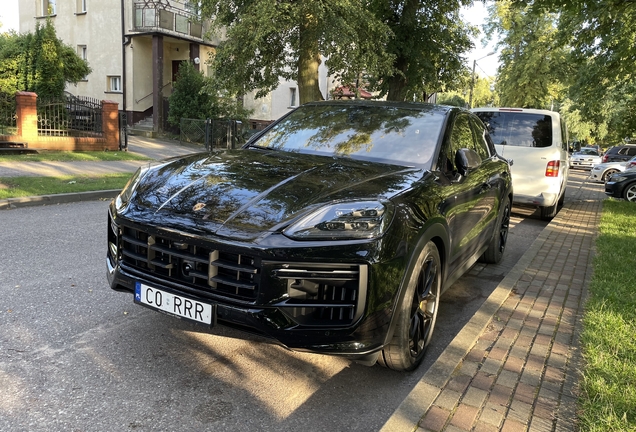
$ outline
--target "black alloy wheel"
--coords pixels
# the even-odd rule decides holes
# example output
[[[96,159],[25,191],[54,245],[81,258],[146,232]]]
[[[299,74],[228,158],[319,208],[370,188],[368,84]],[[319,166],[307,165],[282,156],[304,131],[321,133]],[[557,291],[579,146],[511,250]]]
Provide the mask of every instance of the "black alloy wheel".
[[[499,222],[498,229],[495,231],[487,249],[480,258],[481,262],[492,264],[496,264],[500,262],[503,256],[507,242],[508,235],[509,231],[511,210],[510,200],[507,196],[502,203],[501,218]]]
[[[378,361],[381,365],[395,370],[406,371],[415,369],[421,362],[434,330],[438,311],[441,288],[441,261],[436,245],[430,240],[423,249],[418,258],[417,264],[411,276],[404,298],[396,311],[397,315],[397,321],[393,336],[389,344],[384,347]]]

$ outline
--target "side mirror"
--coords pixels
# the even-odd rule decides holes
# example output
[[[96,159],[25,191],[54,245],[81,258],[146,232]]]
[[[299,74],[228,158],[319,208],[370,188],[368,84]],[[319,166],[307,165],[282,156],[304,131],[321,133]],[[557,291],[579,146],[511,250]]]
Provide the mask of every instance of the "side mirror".
[[[471,170],[473,170],[481,165],[481,158],[474,150],[470,149],[463,148],[458,150],[455,156],[455,165],[458,171],[462,176],[466,176]]]
[[[509,166],[512,166],[514,162],[514,160],[512,159],[507,159],[507,160],[509,164]]]

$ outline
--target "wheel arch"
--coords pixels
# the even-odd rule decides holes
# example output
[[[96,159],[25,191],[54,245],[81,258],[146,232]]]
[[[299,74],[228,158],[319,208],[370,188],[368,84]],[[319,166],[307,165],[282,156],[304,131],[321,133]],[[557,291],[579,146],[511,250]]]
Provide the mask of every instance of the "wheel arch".
[[[444,281],[447,274],[447,268],[450,248],[449,243],[450,239],[448,233],[447,227],[441,222],[437,221],[426,227],[413,250],[399,286],[391,306],[391,317],[388,330],[384,339],[383,346],[387,344],[393,337],[396,325],[397,313],[399,306],[403,300],[411,275],[417,264],[417,260],[425,246],[430,240],[434,243],[438,250],[442,268],[442,281]]]

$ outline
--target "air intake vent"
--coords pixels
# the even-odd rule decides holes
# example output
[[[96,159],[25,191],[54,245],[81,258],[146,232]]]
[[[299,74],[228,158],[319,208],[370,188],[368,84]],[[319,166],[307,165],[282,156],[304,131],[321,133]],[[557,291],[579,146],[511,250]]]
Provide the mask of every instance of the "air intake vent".
[[[285,265],[274,271],[274,277],[287,281],[288,298],[281,304],[276,305],[291,318],[299,324],[306,326],[348,326],[354,323],[361,315],[365,307],[367,280],[367,265],[346,265],[332,264],[326,265],[293,263]]]

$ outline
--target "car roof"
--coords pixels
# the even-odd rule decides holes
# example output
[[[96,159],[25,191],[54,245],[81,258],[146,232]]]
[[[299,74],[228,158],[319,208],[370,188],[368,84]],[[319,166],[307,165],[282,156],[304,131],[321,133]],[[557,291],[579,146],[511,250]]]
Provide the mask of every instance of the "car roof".
[[[470,112],[514,112],[534,114],[540,114],[560,117],[559,113],[554,111],[542,109],[525,108],[507,107],[483,107],[479,108],[472,108]]]
[[[463,111],[467,112],[469,111],[459,107],[418,102],[401,102],[377,100],[329,100],[327,101],[315,101],[306,103],[300,106],[322,106],[326,105],[339,106],[345,105],[356,106],[378,106],[393,107],[407,109],[412,109],[422,111],[446,113],[453,111]]]

